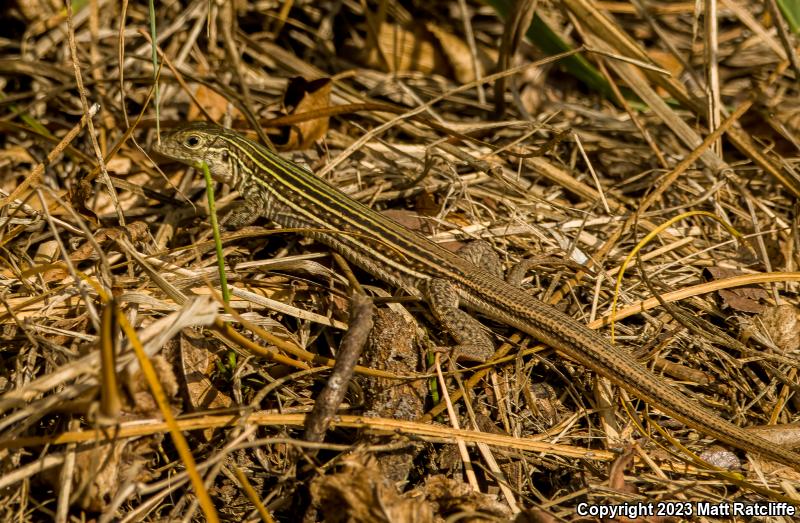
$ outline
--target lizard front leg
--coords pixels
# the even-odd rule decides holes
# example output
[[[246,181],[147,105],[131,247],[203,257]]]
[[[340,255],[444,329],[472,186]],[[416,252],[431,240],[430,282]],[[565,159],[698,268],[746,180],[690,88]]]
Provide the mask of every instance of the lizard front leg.
[[[236,201],[232,206],[232,210],[225,216],[221,222],[221,226],[229,230],[238,229],[250,225],[260,217],[264,215],[263,210],[263,202],[248,198]]]
[[[296,227],[311,226],[295,216],[288,207],[268,197],[263,193],[255,191],[250,191],[247,195],[233,204],[231,210],[225,217],[222,222],[227,229],[236,229],[250,225],[261,216],[284,227]]]

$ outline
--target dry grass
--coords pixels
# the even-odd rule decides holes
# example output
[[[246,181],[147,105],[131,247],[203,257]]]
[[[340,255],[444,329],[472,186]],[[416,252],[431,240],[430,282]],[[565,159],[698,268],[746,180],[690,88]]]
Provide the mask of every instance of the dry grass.
[[[490,5],[468,0],[445,2],[169,2],[156,5],[158,69],[152,66],[147,5],[92,1],[75,12],[41,0],[17,3],[5,14],[0,63],[0,460],[0,519],[7,521],[272,520],[434,521],[453,515],[475,520],[576,520],[579,503],[797,501],[798,471],[712,444],[702,435],[652,411],[587,371],[501,325],[486,323],[499,340],[494,361],[449,372],[418,356],[426,347],[451,343],[423,306],[357,270],[351,275],[320,246],[262,221],[222,236],[232,301],[226,310],[218,303],[216,261],[201,174],[149,157],[157,132],[188,120],[213,119],[274,145],[356,198],[454,249],[476,238],[487,239],[508,267],[532,258],[523,286],[596,329],[608,324],[616,295],[615,342],[719,415],[791,446],[800,436],[790,424],[798,418],[798,245],[798,104],[793,35],[774,27],[775,3],[710,2],[697,13],[693,2],[649,3],[517,2],[505,25]],[[375,299],[381,316],[372,340],[390,337],[397,359],[367,355],[322,442],[304,440],[302,426],[338,355],[354,285]],[[523,38],[532,6],[596,68],[594,88],[565,65],[575,51],[551,60]],[[675,222],[649,239],[626,267],[618,293],[614,282],[626,258],[647,235],[672,218]],[[396,406],[373,404],[393,387],[405,387]],[[220,187],[216,206],[223,217],[236,197]]]

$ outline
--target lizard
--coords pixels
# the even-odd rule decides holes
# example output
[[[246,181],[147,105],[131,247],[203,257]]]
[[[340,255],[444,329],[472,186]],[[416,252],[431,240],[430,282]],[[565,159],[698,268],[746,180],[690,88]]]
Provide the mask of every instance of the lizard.
[[[262,216],[284,227],[305,229],[304,234],[328,246],[370,274],[425,301],[436,318],[456,342],[453,357],[485,361],[494,353],[494,343],[476,319],[460,307],[466,307],[527,334],[604,377],[655,408],[705,435],[800,470],[800,454],[769,441],[716,415],[653,373],[629,354],[575,319],[506,282],[501,277],[398,223],[367,206],[350,198],[325,180],[240,134],[212,123],[196,122],[179,126],[164,137],[153,149],[164,157],[195,167],[205,161],[213,178],[237,191],[242,197],[241,203],[229,216],[228,226],[235,228],[251,223]]]

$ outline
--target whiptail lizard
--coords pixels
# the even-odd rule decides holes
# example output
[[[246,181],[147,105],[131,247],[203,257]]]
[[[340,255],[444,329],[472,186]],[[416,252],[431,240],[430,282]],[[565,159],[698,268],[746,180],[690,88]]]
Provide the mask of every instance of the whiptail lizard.
[[[205,123],[193,123],[174,130],[154,149],[163,156],[194,166],[205,160],[214,179],[237,190],[244,197],[241,206],[233,211],[229,226],[242,226],[263,216],[285,227],[310,229],[307,235],[331,247],[350,261],[373,275],[426,301],[437,318],[459,344],[459,355],[485,361],[493,352],[493,343],[476,320],[458,308],[461,304],[530,335],[606,378],[652,406],[708,436],[800,470],[800,454],[781,447],[718,417],[662,380],[625,352],[571,317],[532,297],[493,274],[347,196],[322,179],[254,142],[219,126]]]

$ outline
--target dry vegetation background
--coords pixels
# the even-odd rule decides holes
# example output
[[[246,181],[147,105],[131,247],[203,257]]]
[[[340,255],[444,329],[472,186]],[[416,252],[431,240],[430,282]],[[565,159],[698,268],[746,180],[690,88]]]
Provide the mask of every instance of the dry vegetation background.
[[[67,8],[54,0],[6,2],[0,40],[0,511],[2,521],[160,521],[200,520],[271,521],[573,521],[579,502],[798,500],[798,471],[720,446],[628,397],[584,369],[498,324],[485,322],[498,339],[498,353],[490,365],[451,367],[423,356],[427,347],[451,343],[424,307],[358,270],[352,276],[322,247],[262,221],[222,235],[233,299],[227,313],[216,300],[219,283],[202,175],[149,156],[158,132],[185,121],[211,119],[270,142],[285,155],[315,170],[353,197],[454,249],[477,237],[489,241],[508,267],[530,259],[522,286],[607,335],[617,271],[644,236],[676,217],[628,264],[618,296],[615,342],[719,415],[790,445],[800,438],[796,428],[773,429],[798,417],[798,217],[796,40],[774,1],[518,1],[168,1],[155,3],[156,52],[151,44],[148,8],[145,3],[90,0]],[[302,428],[343,341],[354,279],[375,299],[374,330],[338,414],[320,442]],[[217,187],[217,208],[223,216],[236,195]],[[569,44],[559,52],[541,20]],[[648,438],[635,429],[630,416],[645,424]]]

